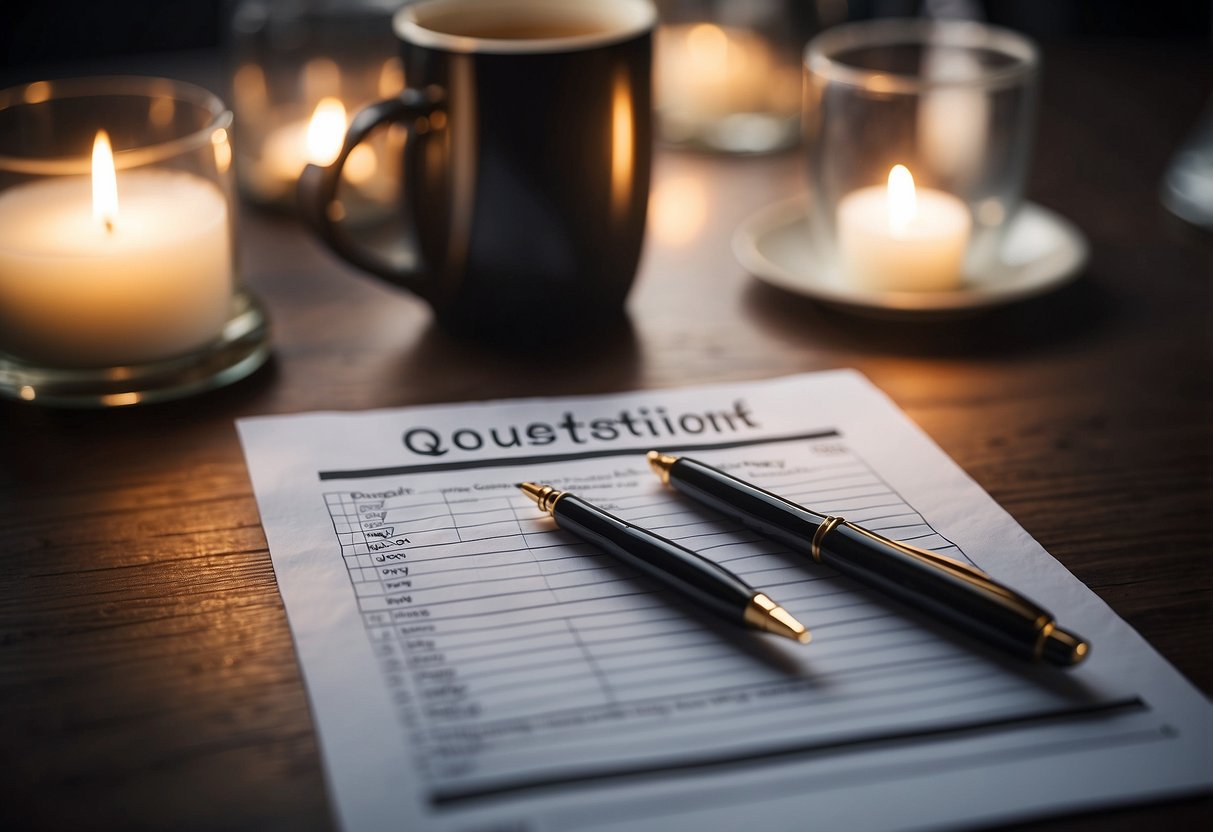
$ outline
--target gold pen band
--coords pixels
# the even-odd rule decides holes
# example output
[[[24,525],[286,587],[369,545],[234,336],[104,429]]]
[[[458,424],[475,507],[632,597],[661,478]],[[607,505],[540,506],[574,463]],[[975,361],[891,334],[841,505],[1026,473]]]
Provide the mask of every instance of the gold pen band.
[[[1045,647],[1049,637],[1056,628],[1055,620],[1048,618],[1041,624],[1040,619],[1036,622],[1039,628],[1035,644],[1033,650],[1033,661],[1038,662],[1042,661]]]
[[[823,522],[819,525],[815,532],[811,542],[811,557],[818,564],[822,564],[821,553],[821,544],[825,537],[835,528],[845,522],[844,518],[835,516],[827,516]]]

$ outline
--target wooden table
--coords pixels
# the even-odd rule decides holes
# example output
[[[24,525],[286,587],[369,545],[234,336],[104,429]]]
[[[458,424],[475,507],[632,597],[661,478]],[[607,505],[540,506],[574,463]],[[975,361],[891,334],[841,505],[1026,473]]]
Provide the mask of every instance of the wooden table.
[[[535,367],[525,354],[507,354],[453,341],[432,327],[421,302],[356,274],[327,255],[291,221],[246,211],[241,225],[245,280],[266,302],[274,318],[276,355],[271,367],[227,390],[176,404],[102,413],[55,412],[9,402],[0,411],[0,828],[328,829],[332,826],[308,704],[233,422],[245,415],[523,396],[602,392],[756,378],[835,367],[857,367],[882,388],[1051,552],[1208,694],[1213,691],[1211,323],[1212,244],[1169,219],[1155,197],[1165,161],[1211,91],[1208,54],[1161,45],[1047,49],[1043,109],[1029,197],[1068,216],[1089,235],[1094,255],[1084,279],[1051,296],[979,318],[943,324],[885,324],[848,317],[765,287],[745,274],[729,253],[731,231],[751,211],[803,189],[798,156],[746,160],[660,153],[654,197],[700,188],[706,213],[698,228],[652,231],[630,307],[631,324],[584,354]],[[1042,822],[1037,829],[1187,828],[1213,816],[1208,798]],[[150,71],[183,76],[194,65],[156,64]]]

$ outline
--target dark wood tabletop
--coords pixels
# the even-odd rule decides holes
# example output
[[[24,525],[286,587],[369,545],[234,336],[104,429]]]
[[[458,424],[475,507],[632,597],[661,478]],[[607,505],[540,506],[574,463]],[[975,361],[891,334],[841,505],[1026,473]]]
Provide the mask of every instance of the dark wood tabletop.
[[[730,254],[730,236],[747,214],[805,188],[798,153],[744,160],[659,151],[653,189],[658,202],[688,189],[702,195],[703,223],[652,224],[626,327],[537,366],[529,354],[460,343],[433,328],[424,303],[338,264],[292,220],[245,210],[240,224],[244,282],[264,300],[273,318],[275,354],[270,366],[230,388],[184,402],[107,412],[58,412],[13,402],[0,408],[0,828],[331,829],[332,823],[308,702],[233,421],[247,415],[525,396],[607,392],[757,378],[853,366],[882,388],[1038,540],[1207,694],[1213,693],[1213,242],[1169,218],[1156,197],[1163,167],[1211,93],[1213,66],[1206,51],[1149,43],[1057,46],[1046,49],[1041,120],[1028,197],[1070,218],[1091,240],[1092,258],[1082,278],[1058,292],[976,318],[934,323],[888,323],[852,317],[769,288],[747,275]],[[1213,799],[1194,799],[1042,821],[1032,829],[1070,830],[1203,827],[1213,815]],[[146,71],[169,75],[198,71],[218,87],[205,55],[200,65],[149,61]]]

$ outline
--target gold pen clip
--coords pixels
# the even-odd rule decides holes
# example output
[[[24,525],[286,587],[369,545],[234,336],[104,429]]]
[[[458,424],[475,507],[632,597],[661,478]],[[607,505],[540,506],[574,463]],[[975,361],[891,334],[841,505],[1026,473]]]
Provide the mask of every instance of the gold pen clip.
[[[892,547],[903,553],[978,586],[1013,603],[1023,606],[1026,610],[1039,611],[1036,605],[1023,596],[997,582],[985,572],[962,562],[926,549],[885,537],[856,525],[844,522],[838,525],[845,525],[852,530],[875,541]]]
[[[934,566],[957,574],[961,577],[976,579],[987,581],[991,580],[987,574],[962,562],[923,548],[890,538],[851,523],[844,521],[837,525],[845,525],[850,529],[872,540],[892,547],[903,553],[927,562]]]

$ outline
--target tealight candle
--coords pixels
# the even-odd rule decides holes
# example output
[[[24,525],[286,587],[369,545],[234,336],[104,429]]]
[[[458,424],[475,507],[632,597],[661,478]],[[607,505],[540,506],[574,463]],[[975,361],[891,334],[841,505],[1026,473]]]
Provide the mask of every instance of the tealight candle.
[[[1006,235],[1020,206],[1031,141],[1038,72],[1036,45],[1014,32],[967,21],[881,19],[830,27],[813,38],[805,50],[805,137],[811,210],[806,229],[816,251],[830,262],[841,287],[872,292],[918,292],[919,298],[867,298],[876,305],[925,310],[953,304],[941,293],[996,282],[1002,277]],[[881,158],[879,148],[912,161],[913,176],[901,166],[886,186],[873,187],[873,159]],[[898,160],[893,157],[878,173],[883,173]],[[914,178],[932,188],[914,188]]]
[[[343,104],[335,98],[325,98],[318,103],[309,119],[289,122],[273,130],[266,138],[262,151],[267,170],[275,178],[292,184],[297,181],[304,167],[309,163],[326,166],[332,163],[338,156],[346,127],[346,112]]]
[[[837,207],[837,235],[842,271],[846,278],[865,288],[888,291],[935,291],[955,288],[961,283],[963,262],[971,231],[971,215],[965,203],[953,195],[937,190],[916,187],[908,168],[897,164],[890,172],[887,185],[862,188],[843,197]]]
[[[292,198],[300,175],[307,164],[327,166],[337,159],[344,139],[348,121],[346,106],[336,97],[327,97],[320,100],[308,118],[288,122],[271,130],[265,137],[259,160],[252,171],[245,171],[265,194],[278,193],[285,194]],[[358,145],[352,152],[343,169],[345,179],[369,195],[379,196],[386,178],[376,176],[380,163],[376,143],[371,142]]]
[[[0,193],[0,327],[7,341],[26,353],[69,367],[128,364],[176,356],[216,338],[228,316],[234,281],[228,211],[223,193],[212,182],[178,170],[145,169],[116,172],[107,134],[99,132],[94,143],[92,175],[50,177],[10,188]]]

